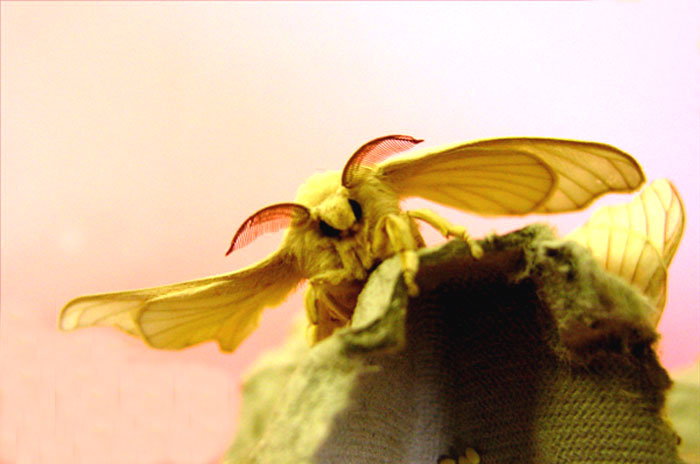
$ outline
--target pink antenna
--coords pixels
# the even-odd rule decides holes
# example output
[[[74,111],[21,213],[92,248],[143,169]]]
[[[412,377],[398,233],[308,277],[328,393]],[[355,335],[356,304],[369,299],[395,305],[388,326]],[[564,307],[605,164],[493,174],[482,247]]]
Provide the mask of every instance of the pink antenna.
[[[416,139],[410,136],[404,135],[387,135],[368,142],[359,148],[351,157],[345,165],[342,175],[342,182],[343,186],[348,187],[352,184],[354,177],[361,166],[372,166],[384,160],[394,154],[408,150],[424,140]]]
[[[294,218],[301,219],[305,219],[309,217],[310,213],[306,207],[295,203],[282,203],[266,207],[258,211],[245,220],[235,234],[226,255],[227,256],[233,251],[241,248],[247,245],[261,235],[265,233],[278,231],[289,226]]]

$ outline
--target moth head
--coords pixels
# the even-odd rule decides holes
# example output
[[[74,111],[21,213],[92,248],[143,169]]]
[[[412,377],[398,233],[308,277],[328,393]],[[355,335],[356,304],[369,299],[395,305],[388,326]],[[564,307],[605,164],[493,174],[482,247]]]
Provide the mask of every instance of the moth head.
[[[364,207],[372,207],[360,201],[356,194],[366,180],[374,165],[394,154],[410,149],[422,141],[406,135],[389,135],[372,140],[361,146],[347,161],[342,173],[331,172],[313,175],[299,191],[296,200],[310,208],[312,219],[318,222],[322,235],[329,237],[344,237],[351,236],[362,227],[362,221],[365,215]]]
[[[282,203],[269,206],[258,211],[252,215],[239,227],[226,254],[243,247],[263,233],[276,231],[291,226],[309,226],[315,229],[321,236],[334,239],[352,236],[361,228],[364,215],[364,207],[359,200],[353,197],[352,192],[361,184],[368,169],[391,155],[411,148],[422,141],[406,135],[391,135],[372,140],[358,149],[347,162],[342,172],[327,172],[314,175],[299,189],[295,203]]]
[[[296,202],[304,205],[309,209],[311,220],[318,224],[318,229],[322,236],[334,238],[345,237],[353,234],[359,230],[363,214],[362,207],[358,201],[352,197],[350,190],[341,184],[341,172],[327,172],[314,175],[300,188],[297,194]]]
[[[362,208],[358,202],[350,198],[349,191],[340,184],[340,172],[327,172],[312,176],[299,190],[295,202],[275,204],[259,210],[244,221],[235,234],[226,255],[245,246],[264,233],[277,231],[289,227],[302,231],[310,231],[315,235],[333,239],[343,238],[353,234],[359,229],[362,216]]]

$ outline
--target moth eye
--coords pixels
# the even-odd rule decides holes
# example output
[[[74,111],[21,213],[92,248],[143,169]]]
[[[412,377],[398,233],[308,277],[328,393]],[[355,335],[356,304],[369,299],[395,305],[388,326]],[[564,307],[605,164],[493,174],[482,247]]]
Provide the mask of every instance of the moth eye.
[[[341,233],[340,230],[337,229],[331,226],[327,223],[321,219],[320,224],[320,229],[323,235],[327,237],[339,237]]]
[[[349,203],[352,209],[354,215],[357,222],[361,221],[362,217],[362,209],[359,203],[353,199],[349,199]]]

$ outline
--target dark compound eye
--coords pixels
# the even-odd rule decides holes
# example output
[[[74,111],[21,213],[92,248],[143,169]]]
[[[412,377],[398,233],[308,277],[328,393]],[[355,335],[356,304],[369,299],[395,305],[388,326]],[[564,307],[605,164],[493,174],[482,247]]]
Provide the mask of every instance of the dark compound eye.
[[[361,221],[362,217],[362,209],[359,203],[353,199],[349,199],[349,203],[352,209],[354,215],[357,222]]]
[[[325,222],[326,221],[321,220],[319,226],[320,224],[320,229],[323,235],[327,237],[339,237],[341,233],[338,229],[336,229]]]

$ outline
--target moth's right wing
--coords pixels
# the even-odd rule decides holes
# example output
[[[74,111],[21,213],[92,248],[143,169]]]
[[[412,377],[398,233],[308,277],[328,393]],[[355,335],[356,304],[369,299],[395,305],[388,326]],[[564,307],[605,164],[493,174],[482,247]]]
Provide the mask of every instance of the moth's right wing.
[[[537,213],[553,213],[580,210],[584,208],[601,195],[611,192],[631,192],[636,190],[644,183],[645,179],[642,169],[634,158],[616,147],[602,143],[561,139],[537,138],[512,138],[490,139],[473,143],[473,147],[508,149],[529,153],[540,158],[558,174],[558,184],[556,189],[543,205],[538,208]]]
[[[407,156],[386,161],[378,165],[378,175],[395,190],[401,198],[418,197],[468,212],[472,212],[484,215],[517,215],[529,213],[542,206],[555,191],[558,179],[552,168],[540,158],[524,151],[494,147],[476,147],[471,143],[459,143],[414,151]]]
[[[278,251],[260,263],[235,272],[207,278],[158,287],[139,290],[84,296],[70,301],[60,312],[58,324],[60,329],[67,330],[92,326],[110,326],[118,328],[132,335],[141,337],[151,347],[162,349],[180,349],[211,340],[217,341],[222,351],[231,352],[256,328],[263,309],[281,303],[291,291],[295,289],[301,277],[292,258]]]
[[[502,138],[434,147],[415,151],[404,157],[385,161],[379,165],[379,174],[403,197],[417,196],[466,211],[487,215],[521,215],[531,213],[551,213],[580,210],[584,208],[597,197],[609,192],[627,192],[635,190],[644,182],[644,175],[638,163],[629,155],[614,147],[598,143],[559,139],[535,138]]]
[[[570,233],[567,238],[585,246],[604,269],[621,277],[635,286],[650,299],[656,310],[650,317],[650,323],[655,326],[659,321],[666,299],[667,270],[680,242],[684,228],[685,216],[681,199],[675,187],[666,179],[658,179],[645,188],[640,194],[627,204],[603,207],[595,212],[587,223]]]

